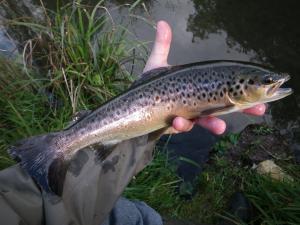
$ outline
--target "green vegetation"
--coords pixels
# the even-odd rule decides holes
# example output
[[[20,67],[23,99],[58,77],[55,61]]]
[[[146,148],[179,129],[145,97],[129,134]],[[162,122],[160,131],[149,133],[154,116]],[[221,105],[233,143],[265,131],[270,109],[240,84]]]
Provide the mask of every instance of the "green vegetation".
[[[270,134],[272,133],[274,129],[270,127],[265,125],[260,125],[262,126],[258,126],[258,127],[253,129],[253,132],[260,135],[265,135]]]
[[[13,62],[0,57],[0,105],[1,109],[0,118],[0,151],[1,155],[0,162],[1,169],[11,165],[12,161],[7,157],[6,150],[8,145],[22,138],[63,128],[71,119],[73,114],[83,109],[93,109],[128,87],[133,79],[133,75],[127,71],[123,62],[134,60],[134,54],[143,54],[143,43],[128,40],[129,32],[121,25],[115,24],[101,0],[94,8],[81,5],[79,1],[57,8],[57,12],[51,12],[42,7],[44,11],[45,21],[36,21],[32,18],[22,17],[7,21],[6,24],[17,29],[20,27],[29,29],[33,36],[24,46],[22,63]]]
[[[226,150],[233,146],[237,144],[239,139],[239,134],[237,134],[231,133],[233,134],[229,134],[223,137],[215,144],[213,148],[216,153],[221,154],[225,153]]]
[[[127,39],[128,31],[123,27],[114,23],[101,2],[93,8],[84,7],[79,3],[58,8],[56,13],[45,10],[45,21],[35,21],[31,18],[17,18],[7,22],[11,26],[21,26],[31,30],[33,36],[24,46],[23,63],[13,62],[0,57],[0,169],[4,169],[14,163],[6,153],[7,146],[20,139],[37,134],[57,130],[66,126],[74,113],[82,109],[92,109],[118,93],[128,87],[133,78],[131,73],[126,70],[122,62],[134,60],[134,51],[144,44],[137,42],[131,42]],[[237,218],[227,212],[227,201],[235,191],[243,191],[256,209],[256,215],[252,224],[299,224],[300,203],[299,182],[300,168],[288,160],[276,161],[295,181],[291,183],[276,182],[267,177],[259,176],[251,169],[233,165],[224,154],[230,147],[238,145],[240,134],[231,134],[221,139],[214,147],[216,153],[210,164],[206,166],[203,172],[194,184],[182,183],[181,179],[176,175],[176,163],[169,161],[166,151],[157,151],[153,162],[136,177],[127,188],[124,194],[127,198],[142,200],[164,215],[205,223],[216,224],[221,217],[229,219],[238,224],[242,224]],[[273,130],[267,127],[260,127],[253,131],[260,135],[272,134]],[[191,189],[196,193],[190,201],[182,197],[191,193]],[[186,158],[180,158],[180,160],[199,166],[191,160]]]
[[[152,207],[159,210],[160,213],[167,214],[172,214],[176,209],[181,201],[177,192],[178,186],[182,181],[176,173],[176,168],[173,163],[170,163],[166,154],[161,152],[157,150],[155,156],[155,160],[133,179],[129,186],[126,189],[124,194],[126,198],[141,200],[151,204]]]
[[[197,179],[195,187],[196,193],[190,201],[180,197],[179,188],[175,186],[180,184],[172,163],[167,163],[164,153],[158,153],[153,162],[131,182],[129,189],[125,192],[125,196],[134,199],[138,199],[146,202],[151,206],[164,215],[192,221],[197,223],[216,224],[222,219],[233,221],[236,224],[299,224],[300,220],[299,214],[300,210],[300,181],[299,179],[300,165],[293,165],[291,169],[292,163],[281,162],[282,167],[287,171],[293,170],[292,176],[296,179],[293,183],[274,181],[271,178],[259,175],[254,170],[247,168],[242,168],[232,165],[224,156],[214,156],[212,162],[205,167],[204,171]],[[237,191],[242,191],[253,205],[255,215],[252,221],[248,223],[241,221],[236,217],[228,212],[228,202],[230,198]]]

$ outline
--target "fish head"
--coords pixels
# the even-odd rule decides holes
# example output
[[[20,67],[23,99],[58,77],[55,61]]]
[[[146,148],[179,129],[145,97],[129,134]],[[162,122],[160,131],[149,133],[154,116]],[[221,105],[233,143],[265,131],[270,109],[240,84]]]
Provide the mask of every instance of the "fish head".
[[[249,105],[249,106],[261,103],[271,102],[285,97],[289,95],[293,92],[291,88],[283,88],[280,86],[291,78],[287,73],[282,73],[262,72],[259,73],[239,75],[233,83],[234,83],[239,85],[231,85],[229,88],[228,96],[231,102],[236,105]],[[237,86],[240,88],[237,91]]]

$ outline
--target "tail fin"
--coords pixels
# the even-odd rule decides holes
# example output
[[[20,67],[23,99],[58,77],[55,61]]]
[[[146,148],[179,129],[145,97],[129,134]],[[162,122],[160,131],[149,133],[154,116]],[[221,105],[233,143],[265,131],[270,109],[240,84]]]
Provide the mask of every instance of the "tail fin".
[[[15,146],[11,146],[8,151],[11,156],[16,160],[21,161],[21,165],[34,179],[46,192],[50,193],[61,194],[62,190],[63,182],[66,171],[67,160],[66,161],[62,151],[58,148],[57,142],[61,133],[57,132],[58,133],[52,133],[45,135],[35,136],[18,142]]]

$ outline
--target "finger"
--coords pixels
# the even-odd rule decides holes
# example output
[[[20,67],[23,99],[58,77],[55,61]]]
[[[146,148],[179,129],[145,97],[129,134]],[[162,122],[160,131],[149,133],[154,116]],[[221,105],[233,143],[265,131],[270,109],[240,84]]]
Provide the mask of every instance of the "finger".
[[[195,121],[195,123],[207,129],[213,133],[218,135],[223,134],[226,128],[226,123],[222,120],[218,118],[214,117],[206,117],[204,118],[200,118]]]
[[[156,36],[153,48],[149,58],[145,66],[144,71],[145,72],[155,68],[164,66],[168,66],[167,60],[170,48],[171,41],[172,37],[172,32],[170,27],[167,22],[163,21],[158,21],[157,26]]]
[[[194,122],[191,121],[183,118],[181,117],[177,117],[173,120],[172,125],[172,127],[178,132],[185,132],[189,131],[193,128]]]
[[[248,114],[260,116],[264,114],[266,110],[266,105],[264,104],[260,104],[258,105],[257,105],[248,109],[243,110],[243,112]]]

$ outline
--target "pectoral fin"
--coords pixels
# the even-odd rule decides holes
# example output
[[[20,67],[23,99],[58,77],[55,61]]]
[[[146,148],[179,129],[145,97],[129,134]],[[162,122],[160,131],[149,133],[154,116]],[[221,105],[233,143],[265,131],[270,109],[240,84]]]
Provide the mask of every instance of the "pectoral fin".
[[[230,105],[226,106],[218,107],[206,110],[202,112],[200,116],[217,116],[230,113],[235,112],[240,110],[240,108],[234,105]]]
[[[149,133],[149,141],[153,141],[158,140],[161,136],[165,134],[169,134],[170,132],[167,131],[170,129],[172,129],[172,127],[164,127],[166,128],[162,128],[151,133]]]

